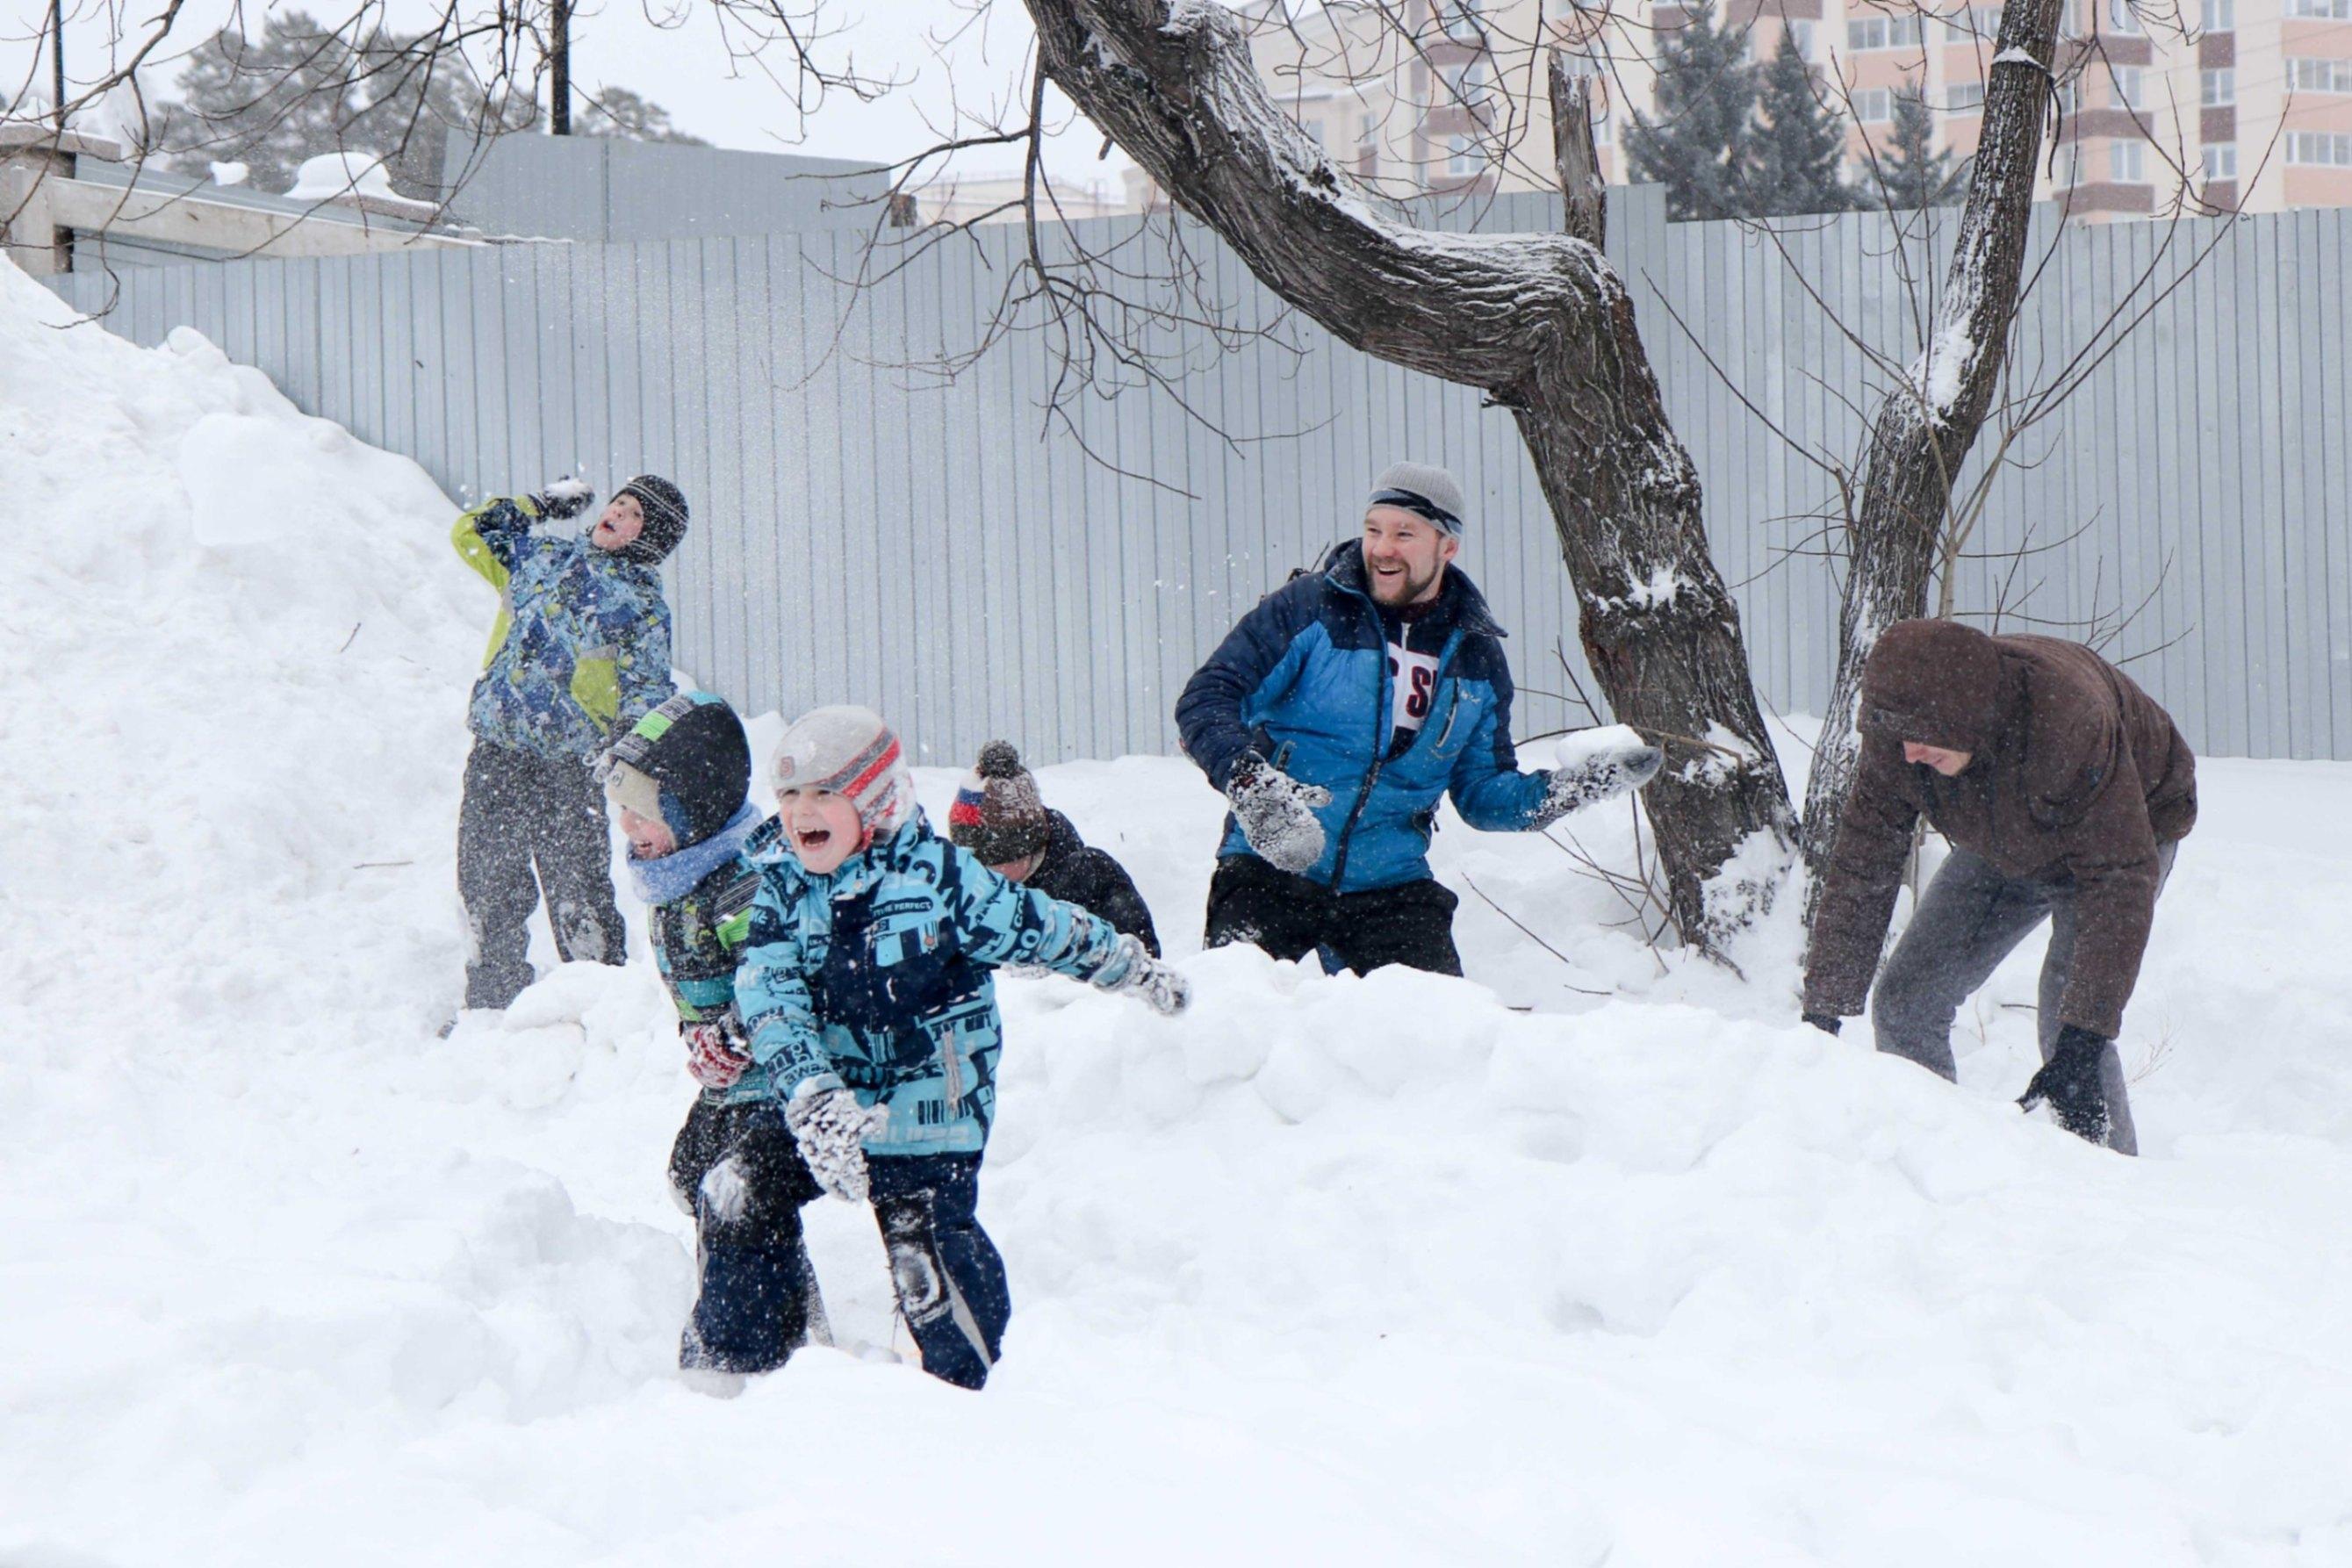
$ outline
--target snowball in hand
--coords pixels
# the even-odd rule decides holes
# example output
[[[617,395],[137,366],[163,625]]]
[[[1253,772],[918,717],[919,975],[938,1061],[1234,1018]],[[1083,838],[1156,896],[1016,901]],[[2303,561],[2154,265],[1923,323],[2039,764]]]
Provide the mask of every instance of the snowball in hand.
[[[1617,724],[1574,731],[1560,738],[1555,750],[1554,767],[1571,770],[1581,768],[1598,757],[1621,754],[1645,747],[1649,743],[1631,726]]]

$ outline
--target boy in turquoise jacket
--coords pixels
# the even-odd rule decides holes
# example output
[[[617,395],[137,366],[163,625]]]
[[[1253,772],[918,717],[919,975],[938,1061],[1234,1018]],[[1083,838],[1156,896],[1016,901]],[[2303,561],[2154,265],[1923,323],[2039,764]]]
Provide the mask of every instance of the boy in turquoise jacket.
[[[870,710],[836,707],[812,711],[786,731],[772,764],[780,813],[754,835],[747,854],[761,876],[735,990],[753,1062],[771,1077],[786,1123],[816,1182],[840,1198],[872,1202],[890,1260],[898,1305],[930,1373],[964,1387],[980,1388],[999,1354],[1011,1308],[1001,1257],[976,1220],[977,1176],[993,1116],[1002,1027],[991,973],[1001,965],[1039,966],[1139,997],[1161,1014],[1180,1013],[1190,1000],[1184,978],[1096,916],[1006,879],[933,832],[918,807],[897,738]]]

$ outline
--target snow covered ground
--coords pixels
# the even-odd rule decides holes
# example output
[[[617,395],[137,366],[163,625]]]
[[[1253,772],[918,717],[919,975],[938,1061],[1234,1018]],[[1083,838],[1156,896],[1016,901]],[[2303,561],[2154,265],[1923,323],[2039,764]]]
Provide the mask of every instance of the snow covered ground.
[[[649,965],[553,972],[498,1026],[432,1036],[458,981],[451,841],[467,691],[491,605],[444,544],[452,508],[410,463],[356,446],[191,336],[151,353],[64,321],[55,300],[0,265],[0,447],[14,559],[0,581],[0,1562],[17,1568],[163,1563],[1196,1563],[2344,1564],[2352,1561],[2352,766],[2208,762],[2204,816],[2168,891],[2126,1043],[2147,1159],[2108,1157],[2011,1107],[2030,1071],[2032,951],[2005,965],[1962,1028],[1959,1088],[1792,1024],[1793,936],[1784,919],[1744,955],[1749,981],[1652,952],[1562,846],[1446,829],[1438,841],[1473,978],[1328,978],[1244,952],[1194,952],[1219,805],[1186,764],[1140,757],[1046,770],[1046,795],[1133,868],[1197,990],[1181,1021],[1056,981],[1007,981],[1006,1079],[982,1211],[1009,1258],[1016,1315],[997,1381],[974,1397],[876,1356],[812,1351],[730,1401],[691,1390],[671,1368],[690,1287],[689,1227],[662,1190],[667,1144],[691,1095]],[[887,1341],[887,1285],[868,1220],[831,1203],[811,1211],[817,1261],[844,1340]],[[1630,812],[1571,824],[1600,863],[1633,864]],[[937,815],[955,775],[920,778]]]

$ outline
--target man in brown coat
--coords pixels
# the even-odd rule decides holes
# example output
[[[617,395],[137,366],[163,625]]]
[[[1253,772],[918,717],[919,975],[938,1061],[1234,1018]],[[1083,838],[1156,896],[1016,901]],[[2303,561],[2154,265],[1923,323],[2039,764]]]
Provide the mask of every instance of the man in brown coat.
[[[2037,636],[1993,636],[1948,620],[1899,622],[1883,634],[1864,664],[1860,707],[1861,763],[1829,860],[1807,951],[1803,1007],[1808,1021],[1834,1033],[1842,1017],[1861,1013],[1895,903],[1916,818],[1922,813],[1953,847],[1879,976],[1871,1009],[1878,1047],[1954,1079],[1949,1031],[1959,1005],[2046,916],[2053,922],[2039,989],[2040,1069],[2021,1103],[2029,1108],[2045,1099],[2070,1131],[2128,1154],[2137,1150],[2115,1038],[2142,961],[2157,896],[2195,818],[2194,757],[2166,712],[2121,672],[2081,645]]]

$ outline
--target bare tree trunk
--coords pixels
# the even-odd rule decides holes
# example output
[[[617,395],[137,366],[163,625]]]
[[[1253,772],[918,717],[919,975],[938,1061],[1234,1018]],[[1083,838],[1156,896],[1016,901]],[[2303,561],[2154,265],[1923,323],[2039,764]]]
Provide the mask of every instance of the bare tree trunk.
[[[2003,6],[1968,203],[1925,350],[1906,384],[1892,391],[1874,420],[1861,500],[1848,533],[1849,567],[1841,616],[1838,668],[1807,794],[1803,843],[1809,861],[1818,868],[1832,844],[1860,756],[1856,723],[1862,667],[1881,631],[1895,622],[1923,615],[1957,477],[1979,435],[1998,387],[2020,295],[2043,126],[2049,109],[2061,0],[2008,0]]]
[[[1794,835],[1787,791],[1756,703],[1734,605],[1707,552],[1695,469],[1668,424],[1623,284],[1592,246],[1566,235],[1477,236],[1424,231],[1357,185],[1266,98],[1237,16],[1211,0],[1028,0],[1045,72],[1184,209],[1221,235],[1266,286],[1349,344],[1383,360],[1484,391],[1516,416],[1550,505],[1580,605],[1580,641],[1620,720],[1669,742],[1669,766],[1644,795],[1667,876],[1670,910],[1684,938],[1711,950],[1770,900]],[[1717,879],[1729,860],[1760,843],[1729,880]]]
[[[551,0],[550,50],[551,89],[551,133],[559,137],[572,134],[570,28],[572,10],[572,0]]]
[[[1566,53],[1558,47],[1548,50],[1548,89],[1553,121],[1556,179],[1567,205],[1566,232],[1598,249],[1605,245],[1605,189],[1593,137],[1591,112],[1591,79],[1570,73]]]

